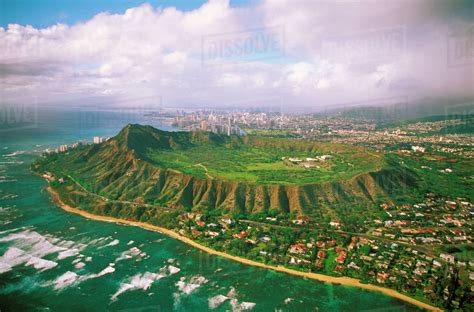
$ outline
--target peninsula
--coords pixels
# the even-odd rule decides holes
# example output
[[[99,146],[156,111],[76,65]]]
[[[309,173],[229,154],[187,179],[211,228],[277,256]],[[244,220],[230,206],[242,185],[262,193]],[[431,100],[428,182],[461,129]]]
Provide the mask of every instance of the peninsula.
[[[421,179],[413,170],[398,163],[391,157],[350,145],[278,138],[228,136],[204,132],[166,132],[148,126],[127,125],[118,135],[106,141],[91,145],[79,146],[56,153],[46,154],[32,166],[34,171],[44,176],[50,183],[48,190],[63,209],[97,220],[127,224],[161,232],[208,252],[244,263],[323,281],[375,290],[430,310],[436,310],[435,305],[445,307],[444,301],[436,300],[438,291],[454,287],[462,289],[466,287],[455,270],[447,276],[444,272],[451,269],[450,261],[431,252],[406,243],[393,237],[381,237],[369,232],[364,226],[368,220],[377,220],[385,213],[383,207],[397,205],[415,195]],[[417,270],[432,277],[427,283],[413,284],[407,272],[414,260]]]

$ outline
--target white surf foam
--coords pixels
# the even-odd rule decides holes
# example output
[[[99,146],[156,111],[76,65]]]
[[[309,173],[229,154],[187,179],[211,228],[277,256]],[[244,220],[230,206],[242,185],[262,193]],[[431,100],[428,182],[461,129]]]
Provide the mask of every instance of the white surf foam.
[[[120,261],[128,259],[135,258],[141,259],[147,256],[147,254],[146,253],[141,251],[140,249],[136,247],[133,247],[121,253],[120,257],[119,257],[115,260],[115,264],[116,263]]]
[[[57,259],[61,260],[70,256],[77,255],[82,248],[87,245],[77,244],[74,242],[60,239],[47,234],[43,235],[35,231],[28,229],[18,229],[5,236],[0,238],[0,242],[7,242],[12,244],[4,255],[0,257],[1,269],[4,272],[10,270],[15,266],[23,264],[33,267],[41,271],[53,268],[58,264],[52,260],[41,259],[48,255],[57,253]]]
[[[170,275],[176,274],[176,273],[180,272],[181,269],[172,265],[169,265],[168,267],[168,271]]]
[[[24,251],[18,248],[14,247],[9,247],[3,256],[0,257],[0,273],[4,273],[10,271],[14,266],[18,265],[27,261],[29,257],[27,257]]]
[[[76,263],[74,266],[76,269],[82,269],[85,265],[85,263],[81,262]]]
[[[5,157],[13,157],[19,155],[25,154],[27,152],[25,151],[19,150],[21,151],[16,151],[12,153],[3,155]]]
[[[204,284],[208,282],[208,281],[205,277],[201,276],[194,276],[190,278],[188,282],[186,282],[186,278],[182,277],[176,284],[176,285],[181,293],[188,295],[190,294],[200,287]]]
[[[208,304],[210,309],[215,309],[219,307],[221,305],[227,300],[230,299],[226,296],[222,295],[218,295],[208,299]]]
[[[256,305],[256,303],[248,302],[243,302],[239,303],[237,299],[231,299],[230,303],[232,307],[232,311],[235,312],[239,312],[253,309]]]
[[[69,286],[73,284],[77,281],[79,277],[75,272],[67,271],[67,272],[63,274],[57,278],[51,283],[56,286],[53,287],[58,290]]]
[[[113,240],[107,244],[98,248],[98,249],[102,249],[104,248],[118,245],[121,242],[117,239],[115,239]]]
[[[130,290],[141,289],[146,290],[150,288],[154,282],[166,276],[162,274],[153,273],[149,272],[146,272],[142,274],[137,274],[131,278],[128,282],[122,284],[119,289],[116,293],[112,295],[111,299],[114,300],[120,295],[125,292]]]
[[[46,283],[42,286],[47,286],[54,285],[55,290],[59,290],[71,286],[71,285],[80,283],[87,280],[103,276],[115,272],[115,268],[108,266],[98,273],[91,274],[79,275],[74,272],[68,271],[57,278],[54,281]]]
[[[112,266],[110,265],[104,269],[100,272],[92,277],[93,278],[102,276],[108,274],[115,272],[115,268]]]
[[[59,252],[58,256],[56,257],[60,260],[74,256],[78,255],[79,254],[79,250],[77,249],[70,249],[63,251]]]
[[[53,261],[47,260],[33,256],[29,258],[30,259],[26,262],[26,266],[32,266],[36,269],[42,271],[50,269],[55,267],[59,264],[58,263]]]
[[[1,200],[5,200],[14,199],[18,197],[18,195],[16,194],[5,194],[7,195],[3,195],[0,199]]]

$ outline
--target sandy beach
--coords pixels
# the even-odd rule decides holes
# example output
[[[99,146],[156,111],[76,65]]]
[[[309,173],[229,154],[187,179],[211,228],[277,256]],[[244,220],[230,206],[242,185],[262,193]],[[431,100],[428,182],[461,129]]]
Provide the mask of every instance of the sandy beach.
[[[47,190],[52,196],[54,200],[62,209],[82,216],[86,218],[101,221],[141,227],[148,230],[156,231],[176,239],[211,254],[219,256],[252,266],[274,270],[276,271],[312,279],[319,281],[349,286],[357,287],[373,291],[377,291],[389,296],[399,299],[427,310],[432,311],[442,311],[441,309],[402,294],[394,290],[379,286],[361,283],[358,279],[347,277],[334,277],[316,273],[302,272],[279,266],[273,266],[261,263],[214,250],[195,242],[188,238],[180,235],[173,231],[160,227],[141,222],[126,220],[112,217],[96,215],[70,206],[64,203],[56,192],[48,185]]]

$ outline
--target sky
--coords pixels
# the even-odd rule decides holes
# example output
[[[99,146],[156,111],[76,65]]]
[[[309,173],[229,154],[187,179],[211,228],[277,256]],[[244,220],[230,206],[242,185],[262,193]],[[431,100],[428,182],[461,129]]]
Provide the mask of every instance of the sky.
[[[175,7],[183,11],[188,11],[196,9],[207,1],[201,0],[156,0],[147,2],[142,0],[116,0],[112,1],[108,0],[2,0],[0,3],[0,27],[6,28],[10,24],[30,25],[36,28],[44,28],[59,23],[70,25],[89,20],[93,16],[102,12],[107,12],[113,14],[122,14],[129,8],[139,6],[144,3],[148,3],[155,7]],[[247,0],[234,0],[229,2],[233,7],[245,5],[251,2]]]
[[[240,108],[259,107],[290,112],[294,110],[316,111],[340,106],[375,105],[410,101],[422,98],[452,98],[473,97],[474,45],[474,1],[410,0],[363,1],[349,0],[260,0],[233,1],[223,0],[195,1],[139,1],[73,0],[51,1],[0,0],[0,83],[1,103],[20,105],[33,102],[55,105],[133,106],[148,105],[160,107]]]

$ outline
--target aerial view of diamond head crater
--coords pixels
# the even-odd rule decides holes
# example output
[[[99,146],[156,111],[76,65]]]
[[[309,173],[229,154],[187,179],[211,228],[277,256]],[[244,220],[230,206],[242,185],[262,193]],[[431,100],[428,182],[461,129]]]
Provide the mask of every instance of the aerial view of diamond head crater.
[[[367,312],[474,312],[474,0],[337,0],[119,0],[0,0],[0,312],[36,311],[233,312]]]
[[[365,220],[369,217],[377,218],[384,209],[410,202],[410,198],[422,196],[430,183],[415,171],[405,166],[392,154],[370,151],[365,148],[347,144],[271,137],[228,135],[202,131],[163,131],[147,125],[128,124],[115,136],[93,145],[80,145],[62,152],[45,154],[32,164],[32,170],[49,181],[48,189],[57,204],[66,210],[89,218],[137,226],[164,233],[210,253],[253,265],[333,283],[360,287],[380,291],[430,309],[430,305],[412,298],[399,291],[363,282],[367,277],[357,274],[344,274],[346,259],[358,244],[374,239],[389,244],[389,249],[405,249],[417,252],[417,248],[406,242],[397,241],[390,235],[383,238],[377,233],[363,234]],[[364,254],[363,247],[356,254],[365,261],[373,258]],[[339,224],[347,224],[343,230]],[[359,267],[352,262],[351,267]]]

